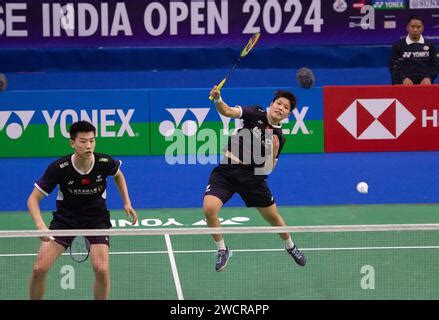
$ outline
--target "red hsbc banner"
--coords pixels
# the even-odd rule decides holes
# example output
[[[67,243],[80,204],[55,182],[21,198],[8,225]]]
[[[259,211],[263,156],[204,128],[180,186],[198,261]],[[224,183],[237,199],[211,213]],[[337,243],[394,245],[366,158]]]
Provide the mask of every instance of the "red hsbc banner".
[[[439,85],[423,86],[374,86],[324,87],[324,138],[325,152],[405,151],[439,150],[439,123],[438,119],[439,101]]]

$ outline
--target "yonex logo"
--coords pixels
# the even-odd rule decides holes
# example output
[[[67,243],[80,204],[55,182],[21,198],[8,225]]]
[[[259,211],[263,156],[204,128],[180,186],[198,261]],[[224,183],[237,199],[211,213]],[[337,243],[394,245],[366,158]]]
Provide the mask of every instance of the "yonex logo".
[[[286,128],[282,128],[282,129],[283,134],[287,134],[296,135],[300,129],[304,135],[306,135],[310,134],[310,132],[306,126],[305,122],[305,118],[309,108],[308,106],[303,106],[299,113],[297,108],[294,109],[292,113],[296,121],[292,130],[290,132],[290,130]],[[280,123],[287,123],[291,120],[287,119],[285,119]],[[267,112],[269,112],[269,108],[267,108]]]
[[[0,111],[0,132],[5,128],[6,134],[10,139],[16,139],[20,138],[25,130],[29,124],[35,112],[36,111]],[[13,119],[9,124],[8,121],[14,113],[20,120],[21,124],[14,121]]]
[[[414,115],[403,105],[396,99],[357,99],[338,117],[337,121],[355,138],[359,140],[397,139],[416,119]]]
[[[201,126],[210,110],[209,108],[167,108],[166,110],[173,116],[174,122],[167,120],[160,123],[159,127],[159,131],[161,135],[167,137],[172,136],[177,128],[181,127],[182,133],[187,136],[191,136],[195,135],[199,127]],[[191,120],[187,120],[182,123],[183,118],[189,109],[195,116],[197,121]]]
[[[41,110],[41,114],[46,122],[48,129],[48,137],[53,138],[56,136],[55,132],[56,126],[59,126],[62,136],[69,139],[68,124],[71,122],[75,122],[79,120],[86,120],[94,124],[98,129],[100,137],[121,137],[126,134],[130,137],[136,136],[131,127],[130,122],[135,110],[130,108],[127,112],[121,109],[105,109],[97,110],[95,109],[90,111],[82,110],[77,111],[72,109],[54,110],[52,113],[47,110]],[[36,111],[0,111],[0,132],[5,128],[6,134],[10,139],[16,139],[20,138],[32,119]],[[116,121],[112,117],[117,115],[120,120],[121,125],[117,132],[112,130]]]
[[[413,56],[415,58],[425,58],[429,57],[429,53],[428,51],[426,52],[404,52],[403,54],[403,58],[411,58]]]

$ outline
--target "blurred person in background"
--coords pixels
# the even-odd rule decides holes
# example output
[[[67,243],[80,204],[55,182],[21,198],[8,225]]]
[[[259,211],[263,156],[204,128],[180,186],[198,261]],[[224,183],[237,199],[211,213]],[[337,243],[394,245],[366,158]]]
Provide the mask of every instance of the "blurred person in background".
[[[435,44],[425,39],[422,35],[424,28],[423,20],[417,16],[411,16],[408,21],[407,28],[408,35],[404,38],[393,44],[391,58],[389,63],[389,67],[391,74],[392,84],[414,85],[415,84],[429,85],[433,83],[437,73],[437,52]]]

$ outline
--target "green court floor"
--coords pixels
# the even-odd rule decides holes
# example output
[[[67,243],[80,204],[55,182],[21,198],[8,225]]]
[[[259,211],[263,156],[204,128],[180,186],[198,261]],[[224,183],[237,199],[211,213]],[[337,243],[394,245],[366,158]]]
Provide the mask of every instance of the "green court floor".
[[[332,232],[293,234],[293,239],[309,259],[305,268],[298,267],[282,248],[283,244],[277,234],[226,234],[225,239],[233,253],[226,271],[219,273],[214,271],[215,247],[210,235],[194,235],[112,236],[110,253],[111,285],[110,299],[175,300],[289,300],[314,299],[439,299],[439,230],[429,231]],[[281,207],[280,211],[289,226],[379,224],[406,224],[439,223],[438,205],[367,205],[360,206],[302,207]],[[28,281],[40,241],[34,238],[0,238],[0,300],[28,299]],[[90,262],[76,263],[66,254],[60,257],[48,275],[46,299],[92,299],[93,275]],[[118,229],[204,227],[202,209],[138,210],[139,226],[128,226],[121,210],[112,212],[113,226]],[[268,226],[255,209],[225,208],[221,213],[224,227]],[[0,216],[0,230],[33,230],[34,226],[28,212],[2,212]],[[48,223],[51,218],[50,213],[44,213],[44,218]]]

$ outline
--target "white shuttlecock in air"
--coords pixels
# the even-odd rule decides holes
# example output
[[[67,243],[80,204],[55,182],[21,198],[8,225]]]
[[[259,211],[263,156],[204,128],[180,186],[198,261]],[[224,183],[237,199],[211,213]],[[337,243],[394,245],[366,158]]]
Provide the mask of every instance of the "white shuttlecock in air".
[[[368,184],[365,182],[361,182],[357,184],[357,191],[360,193],[364,194],[368,193]]]

